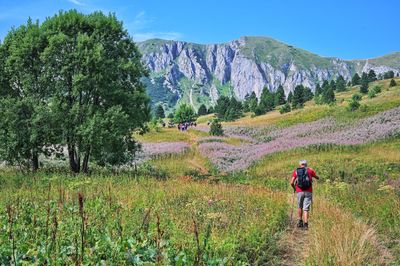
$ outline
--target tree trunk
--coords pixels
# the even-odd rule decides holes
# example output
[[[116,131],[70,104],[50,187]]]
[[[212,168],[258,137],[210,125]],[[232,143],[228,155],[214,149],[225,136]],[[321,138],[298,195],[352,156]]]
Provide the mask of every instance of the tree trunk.
[[[85,153],[82,164],[82,172],[84,173],[88,173],[89,171],[89,167],[88,163],[89,163],[90,152],[90,148],[89,147]]]
[[[75,149],[74,145],[68,144],[68,153],[70,166],[70,170],[75,173],[79,173],[80,169],[79,165],[76,160],[76,156]]]
[[[39,168],[39,161],[38,154],[35,150],[32,155],[32,170],[36,172]]]

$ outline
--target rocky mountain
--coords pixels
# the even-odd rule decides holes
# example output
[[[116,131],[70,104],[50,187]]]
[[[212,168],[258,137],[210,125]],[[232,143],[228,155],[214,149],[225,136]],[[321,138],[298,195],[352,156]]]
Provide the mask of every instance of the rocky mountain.
[[[349,81],[354,73],[368,72],[371,68],[378,74],[393,70],[396,74],[400,72],[400,52],[373,59],[349,61],[330,57],[322,57],[304,50],[277,41],[266,37],[242,37],[227,43],[204,45],[185,42],[154,39],[139,43],[138,46],[143,55],[143,61],[148,67],[150,71],[150,77],[144,80],[154,104],[161,101],[168,108],[172,108],[179,102],[186,102],[197,108],[202,103],[213,105],[220,95],[234,96],[239,99],[243,99],[247,95],[254,91],[259,98],[265,85],[273,92],[279,85],[283,85],[286,95],[298,85],[302,84],[314,90],[317,82],[342,76]]]

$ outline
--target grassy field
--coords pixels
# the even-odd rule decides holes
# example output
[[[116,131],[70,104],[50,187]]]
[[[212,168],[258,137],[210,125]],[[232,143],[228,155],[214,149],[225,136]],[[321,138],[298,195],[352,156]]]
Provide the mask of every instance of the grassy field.
[[[283,190],[288,189],[287,184],[297,161],[306,157],[311,165],[323,179],[315,184],[316,196],[322,196],[333,205],[352,214],[356,217],[369,224],[379,232],[385,245],[392,251],[400,262],[400,225],[400,198],[400,178],[399,174],[400,164],[400,138],[398,137],[378,142],[357,146],[346,147],[342,146],[333,146],[311,147],[273,154],[266,157],[243,173],[234,175],[226,178],[235,180],[242,183],[262,185],[275,190]],[[334,221],[338,218],[333,215],[330,219]]]
[[[396,136],[371,143],[351,146],[329,145],[316,145],[274,153],[263,157],[245,170],[226,174],[219,172],[206,155],[199,152],[199,143],[210,141],[209,133],[193,128],[183,133],[174,128],[160,128],[134,137],[144,144],[187,143],[188,148],[180,153],[157,156],[146,162],[134,172],[112,172],[97,169],[91,176],[71,176],[62,171],[58,172],[44,170],[38,173],[24,174],[12,169],[2,169],[0,178],[0,264],[8,265],[10,261],[22,265],[102,264],[161,265],[400,265],[400,155],[400,137]],[[345,122],[351,122],[400,105],[400,86],[388,89],[388,81],[380,81],[370,86],[382,85],[382,93],[371,99],[363,97],[361,110],[350,112],[346,110],[347,101],[358,89],[337,94],[337,105],[321,106],[309,101],[303,109],[282,115],[275,111],[252,119],[249,114],[240,120],[223,125],[252,127],[270,125],[285,127],[302,122],[310,122],[329,116]],[[299,159],[306,158],[322,179],[314,183],[314,204],[311,211],[310,231],[297,231],[290,222],[292,192],[288,184],[291,174]],[[236,146],[248,144],[246,139],[227,137],[211,139]],[[199,118],[198,122],[207,123],[211,115]]]
[[[396,107],[400,105],[400,78],[396,78],[397,86],[395,87],[389,88],[389,80],[378,81],[370,83],[369,87],[380,86],[382,90],[378,97],[370,99],[365,95],[360,103],[365,106],[354,112],[349,112],[345,109],[353,94],[359,92],[359,86],[356,86],[345,92],[336,93],[336,104],[331,106],[323,105],[318,105],[313,101],[307,102],[304,108],[299,110],[293,110],[292,112],[284,114],[280,114],[278,108],[276,110],[261,116],[253,117],[249,114],[244,117],[233,122],[224,123],[224,125],[256,126],[269,125],[276,125],[281,127],[285,127],[297,124],[301,122],[312,122],[328,116],[341,120],[349,121],[373,115],[386,110]],[[204,118],[199,118],[199,121],[204,121]]]
[[[9,261],[14,261],[18,264],[92,264],[102,262],[108,264],[130,264],[134,265],[150,263],[183,265],[202,264],[217,265],[221,263],[233,265],[261,263],[277,261],[279,252],[276,239],[285,226],[287,209],[284,193],[272,192],[266,189],[239,185],[211,184],[183,179],[170,179],[162,181],[151,178],[137,179],[124,175],[112,176],[73,177],[54,174],[38,174],[30,176],[24,176],[17,173],[9,172],[1,176],[0,211],[0,261],[5,264]]]

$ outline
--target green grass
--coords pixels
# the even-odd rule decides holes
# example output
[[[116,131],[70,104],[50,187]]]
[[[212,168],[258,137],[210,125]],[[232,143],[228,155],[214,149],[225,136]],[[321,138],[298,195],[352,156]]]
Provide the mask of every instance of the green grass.
[[[287,210],[284,194],[250,187],[194,182],[184,179],[170,179],[162,182],[151,178],[132,178],[126,175],[110,176],[75,177],[58,174],[46,174],[22,175],[12,172],[6,172],[0,178],[0,260],[5,263],[15,260],[17,264],[51,264],[95,264],[101,261],[107,265],[138,264],[182,265],[205,264],[216,265],[220,264],[239,265],[251,264],[278,263],[279,252],[276,240],[284,228]]]
[[[188,142],[191,148],[183,154],[165,156],[149,161],[136,172],[111,173],[97,168],[92,176],[69,176],[66,170],[45,169],[41,172],[28,174],[5,168],[0,171],[0,264],[15,260],[20,264],[95,264],[102,260],[107,264],[160,264],[191,265],[196,263],[215,265],[281,264],[282,251],[279,242],[287,223],[288,206],[287,195],[291,192],[288,183],[293,170],[300,159],[307,159],[323,180],[315,182],[315,204],[311,214],[311,228],[308,235],[309,249],[314,250],[301,261],[307,265],[371,265],[382,264],[377,242],[382,241],[394,256],[393,265],[400,264],[400,189],[399,185],[400,159],[400,137],[354,146],[321,145],[295,149],[268,155],[244,171],[222,176],[213,168],[208,159],[197,151],[198,140],[210,134],[193,129],[183,133],[175,129],[161,128],[158,132],[153,130],[143,135],[133,135],[139,142]],[[281,115],[275,111],[256,118],[247,117],[229,124],[247,126],[272,124],[283,127],[302,122],[311,122],[329,115],[347,123],[400,105],[400,86],[388,89],[388,81],[378,81],[370,86],[378,84],[383,87],[382,93],[370,100],[365,95],[361,103],[369,107],[355,112],[346,111],[347,101],[358,88],[337,94],[338,103],[334,106],[319,106],[309,101],[304,109]],[[243,145],[243,139],[223,138],[220,140],[233,145]],[[211,119],[211,115],[199,118],[198,123],[204,123]],[[79,204],[79,192],[84,200]]]
[[[285,191],[289,190],[289,182],[291,175],[299,160],[304,158],[308,160],[310,167],[314,168],[322,180],[315,182],[314,194],[317,202],[319,197],[324,197],[332,204],[338,208],[351,213],[356,217],[376,228],[385,244],[393,254],[396,262],[400,263],[400,246],[398,242],[400,235],[400,189],[399,185],[389,185],[393,183],[399,183],[400,159],[400,138],[397,137],[373,143],[356,146],[333,146],[327,145],[305,148],[300,148],[268,155],[244,172],[232,175],[224,178],[236,179],[236,182],[259,185],[263,185],[272,189]],[[330,219],[322,217],[321,219]]]
[[[215,114],[206,114],[208,115],[201,116],[197,118],[196,122],[199,124],[204,124],[210,121],[216,117]]]
[[[164,142],[179,142],[181,141],[191,143],[195,142],[199,138],[208,136],[209,133],[193,129],[188,129],[190,130],[183,132],[176,129],[178,128],[160,128],[159,131],[153,131],[153,130],[142,135],[134,134],[134,138],[140,142],[149,142],[153,143]]]
[[[295,110],[291,112],[283,114],[279,113],[278,108],[274,111],[270,112],[265,115],[259,116],[253,118],[249,115],[230,123],[223,123],[229,125],[255,126],[270,125],[276,125],[280,127],[286,127],[305,122],[312,122],[329,116],[341,121],[348,122],[374,115],[387,110],[400,106],[400,85],[389,89],[389,80],[384,80],[371,83],[370,88],[379,85],[382,87],[382,92],[377,97],[370,99],[365,95],[360,103],[365,107],[353,112],[348,111],[346,108],[353,94],[359,92],[358,86],[354,87],[349,91],[338,93],[336,95],[337,101],[335,105],[316,105],[314,101],[310,101],[306,103],[304,108],[299,110]],[[400,84],[400,79],[398,78],[395,80]]]

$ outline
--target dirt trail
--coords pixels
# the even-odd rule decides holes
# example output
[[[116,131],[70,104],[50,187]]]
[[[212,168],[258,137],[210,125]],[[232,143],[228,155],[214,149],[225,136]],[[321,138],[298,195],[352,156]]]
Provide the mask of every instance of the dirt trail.
[[[293,193],[288,196],[288,202],[291,207],[288,214],[288,219],[289,223],[286,231],[280,242],[283,252],[282,261],[282,265],[285,266],[304,265],[304,259],[302,255],[307,248],[309,233],[308,231],[301,229],[296,227],[297,219],[297,214],[296,197],[294,197],[294,204],[293,201]],[[292,217],[292,221],[290,220],[292,210],[293,212]]]
[[[296,228],[297,216],[296,198],[293,207],[293,219],[280,241],[280,245],[282,250],[282,265],[288,266],[297,265],[304,265],[307,258],[308,251],[317,247],[323,248],[323,246],[329,245],[328,253],[338,259],[338,265],[345,265],[353,257],[360,257],[361,259],[352,263],[370,261],[371,257],[368,256],[368,252],[367,245],[372,245],[373,251],[381,256],[372,256],[372,265],[390,265],[393,260],[393,256],[387,248],[383,246],[375,229],[356,218],[350,213],[334,205],[326,199],[319,197],[317,202],[312,207],[310,215],[310,227],[307,231]],[[354,243],[365,246],[351,252],[349,251]],[[288,202],[292,205],[292,195],[288,195]],[[319,251],[313,254],[319,254],[324,257],[324,252]],[[335,221],[333,228],[329,221]],[[290,208],[288,216],[288,221],[290,221]],[[352,234],[353,231],[359,231],[359,233]],[[338,237],[338,234],[345,237]],[[350,242],[350,246],[346,245]],[[312,212],[315,208],[315,213]]]

